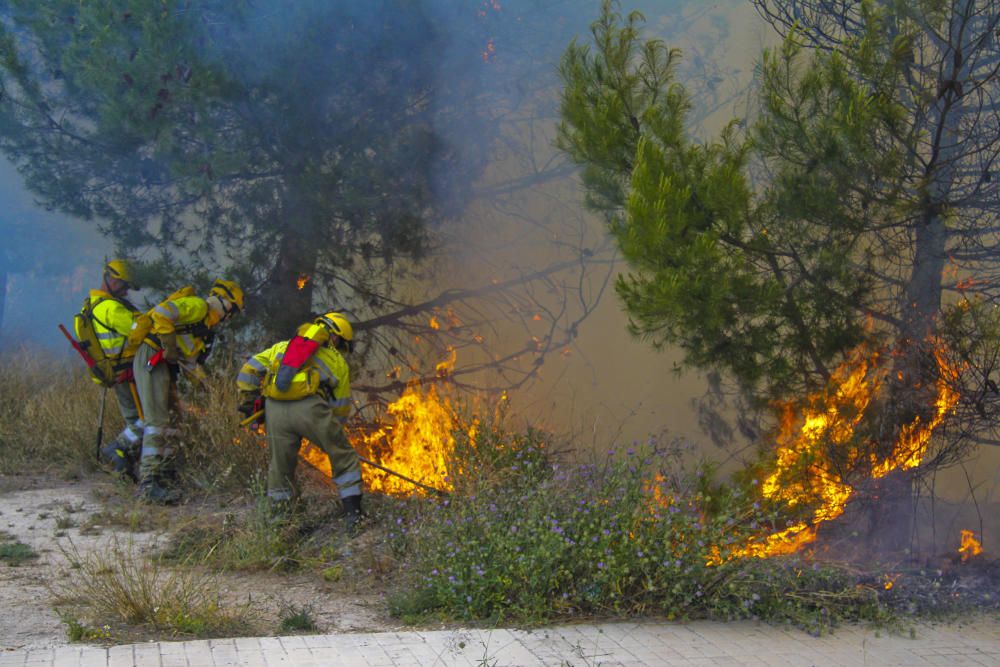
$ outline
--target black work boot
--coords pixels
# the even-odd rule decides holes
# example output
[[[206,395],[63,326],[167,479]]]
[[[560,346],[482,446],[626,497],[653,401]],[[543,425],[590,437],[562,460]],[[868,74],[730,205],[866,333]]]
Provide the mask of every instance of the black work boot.
[[[118,475],[126,477],[134,483],[138,481],[135,470],[136,457],[133,455],[128,446],[116,439],[101,449],[102,460],[107,463],[111,464],[113,472]]]
[[[174,489],[170,489],[163,486],[157,478],[147,477],[139,482],[139,495],[141,499],[152,504],[169,505],[176,504],[180,498],[180,494]]]
[[[362,497],[359,493],[358,495],[349,496],[341,499],[345,510],[345,517],[348,534],[352,535],[356,535],[360,530],[361,521],[363,517],[362,504]]]

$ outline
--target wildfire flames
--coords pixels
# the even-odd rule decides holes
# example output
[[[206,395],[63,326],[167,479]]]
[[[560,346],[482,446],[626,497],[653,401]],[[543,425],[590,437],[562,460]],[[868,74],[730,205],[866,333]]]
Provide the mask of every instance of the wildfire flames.
[[[453,487],[448,477],[447,463],[455,447],[454,433],[457,426],[454,410],[448,398],[440,394],[434,385],[423,386],[418,382],[410,382],[400,398],[389,405],[386,412],[390,421],[371,433],[358,433],[352,439],[352,445],[374,462],[414,480],[442,491],[451,491]],[[396,495],[408,495],[426,492],[402,479],[370,466],[365,476],[367,486],[373,491]],[[452,371],[457,359],[457,353],[453,347],[448,347],[448,358],[436,364],[436,375],[445,377]],[[435,330],[440,326],[436,318],[432,318],[430,324]]]
[[[426,386],[414,381],[408,385],[401,397],[387,406],[385,423],[372,432],[356,431],[350,435],[352,445],[364,458],[427,486],[446,492],[453,488],[448,478],[447,463],[455,447],[454,431],[458,426],[451,402],[432,385]],[[424,495],[428,492],[402,479],[370,466],[363,466],[366,487],[371,491],[393,495]],[[328,459],[321,449],[306,441],[300,452],[301,458],[327,476],[332,476]],[[442,377],[446,376],[454,366],[457,356],[455,349],[449,348],[449,358],[435,365],[437,374]]]
[[[304,274],[300,274],[296,281],[297,289],[302,290],[310,280],[311,276]]]
[[[878,356],[860,345],[834,373],[827,389],[808,397],[805,408],[798,415],[791,404],[783,406],[774,469],[762,483],[762,496],[790,508],[812,507],[811,517],[772,534],[759,536],[734,553],[734,557],[763,557],[792,553],[815,540],[818,525],[841,516],[855,489],[839,473],[829,455],[831,450],[847,450],[848,468],[855,469],[867,464],[872,479],[884,478],[890,471],[912,469],[921,463],[934,430],[958,401],[958,394],[950,387],[959,372],[948,364],[939,348],[934,351],[939,377],[933,417],[924,423],[919,418],[902,428],[890,456],[880,461],[873,456],[867,462],[859,459],[864,455],[849,447],[856,436],[855,430],[871,402],[879,396],[889,372]]]
[[[973,531],[965,530],[961,530],[961,545],[958,551],[961,555],[962,562],[966,562],[970,558],[978,555],[982,553],[982,548],[980,543],[975,537]]]

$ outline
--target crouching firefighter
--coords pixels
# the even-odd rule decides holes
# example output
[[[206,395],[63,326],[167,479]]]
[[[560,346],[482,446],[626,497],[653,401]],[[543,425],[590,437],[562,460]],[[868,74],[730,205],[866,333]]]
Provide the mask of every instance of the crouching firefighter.
[[[135,346],[128,343],[128,337],[139,310],[127,298],[129,290],[139,289],[132,266],[126,260],[114,259],[105,264],[100,288],[89,292],[89,299],[75,323],[77,336],[86,341],[84,332],[89,327],[100,349],[97,358],[101,359],[104,381],[95,377],[94,381],[113,388],[119,409],[125,423],[124,429],[111,441],[100,448],[101,459],[112,465],[114,472],[135,480],[139,452],[144,425],[135,387],[132,368]]]
[[[247,416],[255,410],[254,404],[259,395],[263,395],[267,437],[270,459],[267,481],[267,494],[274,507],[280,511],[298,498],[299,492],[295,474],[302,437],[307,439],[328,455],[333,478],[343,504],[349,531],[356,531],[362,515],[362,494],[360,460],[348,439],[344,426],[350,413],[350,388],[349,367],[343,356],[353,349],[353,328],[341,313],[329,312],[312,322],[300,326],[294,338],[280,342],[248,359],[239,372],[237,383],[241,398],[240,412]]]
[[[176,389],[175,384],[178,369],[183,369],[188,376],[196,380],[204,379],[204,371],[200,364],[210,348],[215,329],[244,308],[244,295],[237,283],[219,278],[213,285],[207,298],[198,297],[190,287],[175,292],[145,315],[138,318],[131,337],[142,341],[135,355],[133,370],[140,400],[144,413],[144,425],[139,466],[139,490],[141,498],[156,503],[169,503],[179,500],[176,490],[167,488],[166,480],[173,462],[174,452],[167,433],[170,422],[171,396]]]

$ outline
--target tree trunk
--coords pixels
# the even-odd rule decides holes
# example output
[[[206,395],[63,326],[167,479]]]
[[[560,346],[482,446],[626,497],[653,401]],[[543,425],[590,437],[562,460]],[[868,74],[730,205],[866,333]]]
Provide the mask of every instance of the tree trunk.
[[[316,243],[312,243],[294,233],[287,233],[281,241],[277,249],[278,255],[274,268],[269,279],[263,288],[261,295],[262,322],[268,335],[281,338],[291,336],[298,325],[312,318],[313,275],[317,264],[318,249]]]
[[[902,327],[892,371],[889,397],[877,454],[883,458],[890,455],[903,427],[918,418],[925,423],[932,417],[935,405],[938,370],[932,351],[943,291],[943,272],[946,266],[948,233],[944,213],[948,210],[955,181],[956,165],[961,156],[960,121],[964,112],[961,87],[946,84],[964,81],[969,73],[960,56],[953,57],[946,48],[942,58],[939,88],[942,92],[928,110],[926,130],[931,142],[926,146],[925,164],[926,190],[920,202],[921,213],[913,231],[913,249],[912,270],[902,295],[901,314]],[[872,538],[884,551],[900,553],[909,547],[914,519],[912,498],[914,475],[905,471],[896,471],[877,483],[871,518]],[[951,22],[950,50],[962,52],[963,29],[968,22],[957,18]],[[968,16],[968,3],[959,2],[953,7],[957,15]]]

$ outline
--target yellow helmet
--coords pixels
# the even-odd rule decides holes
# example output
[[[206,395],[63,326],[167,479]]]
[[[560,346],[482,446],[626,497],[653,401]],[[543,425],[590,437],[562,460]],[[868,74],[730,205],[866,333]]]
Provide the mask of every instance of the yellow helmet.
[[[235,306],[237,310],[242,311],[244,307],[244,295],[243,291],[235,282],[220,278],[215,281],[210,291],[210,295],[217,296]]]
[[[126,260],[119,259],[115,259],[108,262],[104,268],[104,276],[114,278],[123,282],[131,289],[140,289],[136,283],[134,271],[130,263]]]
[[[333,334],[338,336],[349,343],[353,340],[353,329],[350,323],[343,314],[336,312],[328,312],[315,320],[315,323],[325,327]]]

